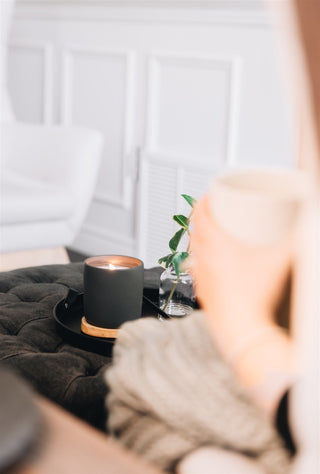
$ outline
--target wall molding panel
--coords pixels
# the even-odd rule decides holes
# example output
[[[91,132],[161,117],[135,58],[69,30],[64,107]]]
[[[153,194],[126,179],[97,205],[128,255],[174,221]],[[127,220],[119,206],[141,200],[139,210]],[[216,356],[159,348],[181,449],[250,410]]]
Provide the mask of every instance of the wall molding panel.
[[[226,119],[224,132],[224,140],[223,149],[221,153],[220,161],[228,165],[236,163],[236,150],[238,126],[238,118],[241,87],[242,58],[237,56],[233,57],[218,55],[190,54],[180,53],[153,52],[149,54],[148,69],[148,84],[147,115],[145,137],[145,149],[146,153],[153,155],[169,156],[176,161],[183,161],[187,159],[190,161],[194,159],[199,160],[203,163],[212,160],[212,153],[201,154],[198,149],[190,152],[184,149],[178,150],[162,147],[159,141],[159,137],[162,77],[165,73],[164,66],[171,66],[182,70],[187,80],[188,72],[193,75],[193,71],[216,71],[218,72],[222,70],[226,72],[225,83],[226,81],[227,94],[225,107],[226,109]],[[172,82],[176,80],[175,76],[172,76]],[[168,117],[172,111],[168,110]],[[183,80],[180,86],[183,87]]]
[[[28,52],[29,51],[37,52],[40,56],[43,64],[41,73],[42,87],[41,93],[42,109],[42,118],[41,122],[48,125],[53,123],[53,91],[54,83],[53,85],[54,67],[53,63],[54,53],[54,46],[51,42],[45,41],[34,41],[21,37],[13,37],[9,43],[9,51],[13,52],[14,50],[18,50]]]
[[[123,63],[124,71],[124,86],[121,92],[123,100],[121,132],[120,155],[117,160],[117,165],[119,169],[120,180],[119,184],[120,192],[116,195],[98,187],[95,193],[94,199],[100,202],[125,209],[130,209],[132,202],[132,181],[131,177],[134,164],[134,147],[133,143],[134,131],[133,127],[134,113],[135,68],[136,56],[134,52],[129,50],[125,50],[94,47],[88,47],[81,45],[70,45],[64,48],[62,55],[62,83],[61,108],[62,124],[70,124],[75,122],[75,118],[73,115],[72,105],[74,97],[74,82],[76,79],[74,73],[74,64],[78,56],[79,57],[97,58],[102,62],[106,63],[115,58]]]
[[[229,78],[230,82],[229,87],[229,97],[228,118],[226,146],[226,165],[235,165],[237,162],[237,142],[239,123],[241,89],[241,85],[243,69],[243,59],[240,57],[235,57],[230,60],[229,67]]]

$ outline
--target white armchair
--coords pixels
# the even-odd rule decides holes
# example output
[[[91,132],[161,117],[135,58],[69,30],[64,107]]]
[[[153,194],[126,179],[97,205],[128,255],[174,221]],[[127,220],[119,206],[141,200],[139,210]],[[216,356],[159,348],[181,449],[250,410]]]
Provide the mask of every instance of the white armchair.
[[[1,4],[0,13],[1,36],[0,41],[0,157],[0,270],[6,270],[20,266],[48,263],[62,263],[66,261],[66,252],[50,250],[71,245],[82,223],[92,198],[103,144],[102,136],[99,132],[84,128],[27,124],[17,122],[12,109],[7,84],[7,43],[14,6],[14,0],[7,0]],[[37,249],[37,253],[24,252]],[[49,249],[44,252],[38,249]]]
[[[0,226],[1,224],[0,247],[1,253],[33,249],[67,246],[71,244],[83,221],[93,194],[100,158],[103,140],[99,132],[82,128],[20,124],[15,122],[1,125],[1,150],[2,154]]]

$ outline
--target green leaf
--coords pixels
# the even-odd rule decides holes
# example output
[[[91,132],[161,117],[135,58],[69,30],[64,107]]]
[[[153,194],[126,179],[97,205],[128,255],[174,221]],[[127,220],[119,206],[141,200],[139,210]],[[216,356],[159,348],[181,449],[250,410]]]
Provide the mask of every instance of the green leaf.
[[[165,264],[165,268],[169,268],[168,267],[172,261],[173,257],[174,257],[174,253],[172,253],[160,258],[159,258],[158,262],[162,267],[162,264]]]
[[[173,218],[173,220],[179,224],[182,227],[186,230],[188,230],[189,222],[189,221],[187,217],[183,215],[174,215]]]
[[[174,266],[176,275],[178,276],[180,273],[180,266],[183,261],[187,258],[188,258],[189,254],[188,252],[178,252],[173,255],[173,257],[172,262]]]
[[[176,251],[181,239],[185,233],[186,231],[183,227],[176,232],[169,242],[169,248],[174,252]]]
[[[196,199],[188,195],[184,194],[181,195],[191,207],[195,207],[194,206],[196,203],[197,202]]]

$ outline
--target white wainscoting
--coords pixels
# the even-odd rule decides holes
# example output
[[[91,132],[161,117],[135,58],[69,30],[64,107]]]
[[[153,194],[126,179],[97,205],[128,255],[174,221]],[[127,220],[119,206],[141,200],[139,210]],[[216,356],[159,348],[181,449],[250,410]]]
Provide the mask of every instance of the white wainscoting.
[[[15,113],[22,121],[49,124],[53,121],[53,44],[45,41],[30,41],[29,39],[19,38],[10,42],[9,47],[9,63],[8,67],[9,75],[8,82],[13,104],[13,108]]]
[[[17,116],[20,120],[84,125],[102,130],[105,138],[103,158],[93,201],[83,226],[74,244],[75,249],[87,254],[115,253],[136,254],[145,260],[146,266],[155,265],[158,257],[167,252],[168,241],[175,229],[171,217],[174,212],[187,211],[179,194],[184,193],[198,197],[205,191],[212,176],[221,167],[247,164],[291,166],[294,160],[290,110],[287,105],[274,42],[274,31],[260,0],[205,0],[173,0],[169,2],[160,0],[100,1],[20,0],[17,5],[11,39],[9,66],[9,86]]]
[[[127,209],[132,206],[132,197],[129,171],[130,169],[130,161],[133,151],[133,116],[135,81],[135,52],[101,48],[89,48],[84,45],[73,45],[65,48],[63,54],[61,106],[62,112],[62,123],[67,124],[75,123],[97,128],[105,135],[105,146],[95,194],[95,199],[103,203]]]
[[[198,54],[192,55],[181,52],[177,53],[151,53],[149,61],[149,74],[148,107],[146,129],[146,142],[145,146],[147,153],[174,156],[176,161],[183,163],[191,161],[196,157],[198,163],[206,163],[212,160],[217,163],[233,163],[235,158],[237,127],[237,113],[239,106],[239,93],[241,73],[241,58],[204,55]]]

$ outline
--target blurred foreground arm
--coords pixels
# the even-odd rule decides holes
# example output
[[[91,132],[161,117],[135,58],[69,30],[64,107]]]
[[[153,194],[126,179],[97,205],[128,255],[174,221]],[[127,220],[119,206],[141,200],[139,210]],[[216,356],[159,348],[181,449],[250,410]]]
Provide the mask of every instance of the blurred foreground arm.
[[[240,243],[220,229],[216,223],[210,208],[209,199],[206,197],[196,206],[193,219],[194,227],[191,243],[193,255],[193,263],[192,270],[195,278],[197,296],[207,316],[207,323],[209,331],[220,352],[231,364],[243,385],[247,388],[256,403],[268,413],[272,414],[284,392],[291,384],[294,377],[293,346],[291,339],[274,321],[275,309],[281,296],[290,268],[292,256],[292,242],[287,240],[273,246],[253,247]]]

